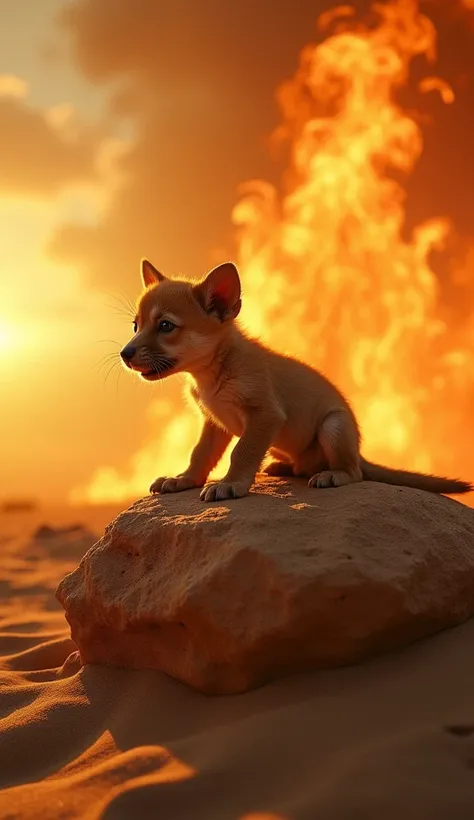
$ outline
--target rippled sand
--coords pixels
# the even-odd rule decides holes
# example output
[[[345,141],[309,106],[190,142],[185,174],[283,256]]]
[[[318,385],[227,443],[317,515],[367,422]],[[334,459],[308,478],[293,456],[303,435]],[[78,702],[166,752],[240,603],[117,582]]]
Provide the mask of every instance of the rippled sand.
[[[77,562],[118,508],[74,511],[60,510],[0,516],[1,575],[0,581],[0,818],[47,818],[206,820],[393,820],[440,820],[474,818],[474,621],[403,650],[357,667],[298,676],[237,697],[206,698],[159,674],[92,667],[80,669],[63,615],[54,595],[56,584]],[[38,530],[41,525],[64,528],[60,531]]]

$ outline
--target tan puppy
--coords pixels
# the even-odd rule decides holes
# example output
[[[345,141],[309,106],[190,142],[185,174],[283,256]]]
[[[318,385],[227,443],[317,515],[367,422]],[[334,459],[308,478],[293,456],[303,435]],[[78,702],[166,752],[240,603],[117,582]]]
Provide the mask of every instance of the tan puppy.
[[[360,433],[353,411],[339,390],[317,371],[295,359],[277,354],[242,332],[235,321],[241,306],[240,280],[236,267],[229,262],[216,267],[200,283],[166,279],[148,260],[142,260],[142,277],[145,289],[139,300],[133,338],[120,353],[125,364],[146,380],[158,380],[179,372],[187,372],[191,378],[191,392],[203,413],[204,421],[200,438],[192,452],[188,469],[176,477],[159,477],[150,487],[151,492],[168,493],[202,486],[201,499],[211,501],[246,496],[268,450],[275,459],[265,470],[270,475],[293,475],[307,477],[310,487],[336,487],[365,479],[449,494],[470,492],[471,485],[463,481],[394,470],[369,463],[359,455]],[[233,436],[240,437],[232,453],[229,471],[221,482],[206,484],[209,475],[222,456]]]

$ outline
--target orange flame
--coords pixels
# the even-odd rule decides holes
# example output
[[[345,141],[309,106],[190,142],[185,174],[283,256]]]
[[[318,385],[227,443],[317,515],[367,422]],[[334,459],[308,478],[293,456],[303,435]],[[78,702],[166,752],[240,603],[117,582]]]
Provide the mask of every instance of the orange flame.
[[[423,149],[423,137],[417,122],[396,103],[394,92],[408,81],[411,60],[422,53],[433,61],[436,53],[436,32],[430,20],[419,12],[417,0],[394,0],[373,5],[380,21],[376,28],[357,26],[347,5],[320,17],[319,28],[334,30],[319,44],[304,48],[296,75],[278,90],[283,119],[274,140],[289,145],[290,155],[284,196],[262,180],[245,185],[233,214],[239,237],[239,260],[244,288],[243,324],[278,350],[293,354],[323,370],[350,397],[361,424],[366,456],[394,466],[474,477],[474,452],[467,453],[461,430],[469,430],[469,381],[474,371],[472,327],[455,331],[442,319],[437,279],[429,263],[430,251],[443,245],[450,228],[446,218],[420,225],[408,241],[402,238],[405,193],[398,179],[411,172]],[[156,473],[172,473],[184,467],[197,433],[197,422],[185,408],[179,416],[168,407],[170,424],[160,441],[136,455],[130,476],[122,478],[113,470],[100,470],[80,497],[95,502],[143,494]],[[421,84],[421,91],[438,90],[444,102],[453,102],[453,92],[445,82],[428,76]]]

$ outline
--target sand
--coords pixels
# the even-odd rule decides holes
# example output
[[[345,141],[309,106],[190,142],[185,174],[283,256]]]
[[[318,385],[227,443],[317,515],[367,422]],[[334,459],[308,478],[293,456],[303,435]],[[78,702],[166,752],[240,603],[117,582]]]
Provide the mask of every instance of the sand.
[[[62,612],[53,595],[57,582],[78,563],[74,538],[66,534],[31,544],[30,533],[41,523],[63,525],[80,521],[98,534],[117,509],[106,509],[0,516],[2,555],[0,617],[0,818],[108,818],[169,818],[175,820],[376,820],[443,820],[474,817],[474,621],[403,649],[354,667],[295,676],[244,695],[217,698],[201,695],[157,672],[134,672],[94,666],[82,670],[74,662],[62,667],[73,648]]]

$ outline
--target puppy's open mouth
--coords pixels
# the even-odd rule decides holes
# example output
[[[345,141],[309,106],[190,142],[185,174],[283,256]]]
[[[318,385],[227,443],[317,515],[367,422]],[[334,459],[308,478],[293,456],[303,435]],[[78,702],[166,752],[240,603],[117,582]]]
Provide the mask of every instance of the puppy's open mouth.
[[[164,378],[169,375],[171,375],[171,371],[175,368],[176,362],[172,360],[161,360],[155,368],[140,372],[140,376],[145,380],[150,381],[159,380]]]

